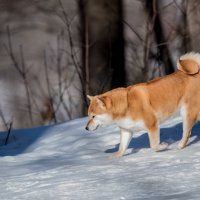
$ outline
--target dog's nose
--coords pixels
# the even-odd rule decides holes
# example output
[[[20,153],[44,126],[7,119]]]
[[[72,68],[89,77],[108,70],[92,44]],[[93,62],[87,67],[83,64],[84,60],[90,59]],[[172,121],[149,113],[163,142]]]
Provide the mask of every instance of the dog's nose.
[[[89,129],[86,125],[85,129],[88,131]]]

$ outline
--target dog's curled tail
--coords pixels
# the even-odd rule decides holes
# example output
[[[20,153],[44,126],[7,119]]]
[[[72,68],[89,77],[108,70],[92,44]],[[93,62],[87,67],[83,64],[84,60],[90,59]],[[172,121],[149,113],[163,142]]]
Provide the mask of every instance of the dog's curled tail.
[[[200,53],[191,52],[186,54],[185,54],[181,56],[179,60],[177,62],[177,68],[181,71],[187,74],[192,75],[199,73],[200,69]]]

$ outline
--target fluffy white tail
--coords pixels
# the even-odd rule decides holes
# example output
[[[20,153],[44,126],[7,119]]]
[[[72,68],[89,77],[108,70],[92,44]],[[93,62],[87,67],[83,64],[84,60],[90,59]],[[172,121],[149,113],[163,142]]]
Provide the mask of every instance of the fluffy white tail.
[[[200,67],[200,55],[199,53],[191,52],[186,54],[185,54],[181,56],[179,60],[177,62],[177,68],[181,71],[182,71],[187,74],[193,75],[199,73]]]

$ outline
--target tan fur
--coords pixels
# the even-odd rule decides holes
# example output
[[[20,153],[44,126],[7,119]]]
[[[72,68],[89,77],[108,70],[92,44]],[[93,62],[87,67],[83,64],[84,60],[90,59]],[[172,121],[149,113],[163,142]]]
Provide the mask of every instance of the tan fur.
[[[200,54],[196,53],[190,53],[182,56],[177,63],[178,70],[174,73],[145,83],[139,84],[125,88],[118,88],[107,92],[103,94],[92,97],[90,97],[91,102],[88,110],[89,120],[87,125],[87,129],[90,129],[94,116],[100,116],[103,114],[109,115],[113,122],[121,128],[121,136],[124,141],[116,155],[117,158],[123,155],[130,141],[132,125],[131,124],[142,122],[148,132],[151,148],[158,150],[162,150],[164,146],[160,145],[159,132],[159,122],[174,114],[178,109],[182,109],[183,121],[183,137],[179,144],[179,148],[184,148],[191,133],[191,130],[195,122],[200,119],[200,76],[199,72],[200,60]],[[130,119],[130,120],[126,123],[126,119]],[[126,135],[123,139],[123,134]],[[124,123],[120,122],[124,120]],[[131,120],[131,123],[128,122]]]

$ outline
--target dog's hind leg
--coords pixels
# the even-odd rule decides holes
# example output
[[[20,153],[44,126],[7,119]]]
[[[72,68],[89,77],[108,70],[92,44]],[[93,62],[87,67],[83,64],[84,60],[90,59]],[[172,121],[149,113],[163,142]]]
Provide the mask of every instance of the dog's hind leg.
[[[190,112],[188,108],[187,110],[186,107],[183,107],[181,111],[181,113],[183,120],[183,135],[181,141],[180,141],[178,146],[179,148],[180,149],[184,148],[187,144],[189,137],[190,137],[192,128],[196,121],[196,115],[192,114],[194,112]]]
[[[123,156],[129,144],[132,137],[132,132],[121,128],[120,131],[120,141],[119,150],[115,153],[113,157],[115,158],[119,158],[119,157]]]

